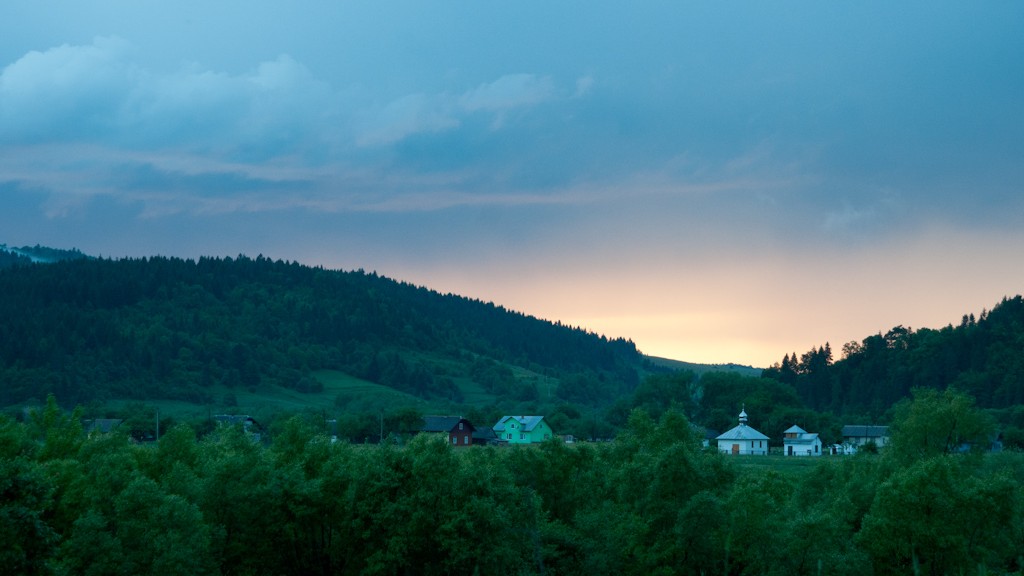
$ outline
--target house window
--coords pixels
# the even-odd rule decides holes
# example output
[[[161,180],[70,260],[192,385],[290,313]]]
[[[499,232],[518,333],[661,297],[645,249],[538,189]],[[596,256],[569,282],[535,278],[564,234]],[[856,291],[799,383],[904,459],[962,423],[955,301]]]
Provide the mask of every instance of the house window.
[[[524,433],[520,433],[520,440],[525,440],[525,435]]]
[[[457,437],[452,437],[451,440],[453,445],[457,445]]]
[[[511,440],[512,438],[512,434],[510,433],[507,434],[507,439]]]
[[[459,423],[459,429],[460,431],[464,429],[464,423],[460,422]]]
[[[470,442],[469,436],[468,435],[464,435],[463,437],[464,445],[468,445]]]

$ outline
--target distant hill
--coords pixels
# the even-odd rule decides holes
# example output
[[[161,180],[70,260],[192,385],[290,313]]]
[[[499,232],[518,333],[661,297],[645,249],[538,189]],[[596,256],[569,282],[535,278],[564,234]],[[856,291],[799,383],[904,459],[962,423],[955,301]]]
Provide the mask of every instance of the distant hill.
[[[88,257],[76,249],[69,250],[49,248],[38,245],[31,247],[26,246],[18,248],[14,247],[9,247],[5,244],[0,244],[0,269],[8,268],[13,266],[36,263],[51,263],[68,260],[84,259]]]
[[[759,377],[762,373],[762,369],[749,366],[731,363],[725,364],[708,364],[694,363],[683,361],[650,356],[645,356],[645,359],[654,366],[666,368],[672,370],[689,370],[698,375],[702,375],[709,372],[733,372],[744,376],[755,377]]]
[[[242,396],[280,389],[302,394],[324,394],[324,374],[337,374],[437,403],[513,406],[523,402],[603,406],[634,391],[644,371],[644,362],[633,343],[538,319],[495,304],[437,292],[361,271],[336,271],[262,258],[202,258],[197,261],[163,257],[117,260],[86,258],[76,251],[4,250],[22,257],[72,256],[45,266],[14,266],[0,271],[0,315],[5,321],[0,337],[0,405],[11,405],[55,394],[63,404],[160,399],[218,405],[229,391]]]

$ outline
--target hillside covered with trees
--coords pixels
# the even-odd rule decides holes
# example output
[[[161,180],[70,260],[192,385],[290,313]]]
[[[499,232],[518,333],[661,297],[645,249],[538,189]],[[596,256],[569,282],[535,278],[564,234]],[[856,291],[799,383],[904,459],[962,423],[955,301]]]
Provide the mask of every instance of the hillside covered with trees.
[[[751,370],[699,372],[689,365],[642,357],[630,340],[614,339],[451,294],[443,294],[362,271],[336,271],[258,257],[182,259],[161,257],[117,260],[86,258],[78,250],[18,249],[50,264],[34,264],[23,256],[1,273],[0,406],[37,405],[51,392],[66,406],[92,405],[90,417],[126,417],[139,427],[154,426],[154,402],[173,401],[231,411],[237,397],[279,390],[311,397],[309,404],[338,417],[342,435],[354,438],[378,437],[382,418],[389,431],[401,431],[424,410],[453,410],[487,423],[511,409],[545,414],[558,432],[587,438],[608,437],[626,425],[630,411],[639,407],[656,418],[671,406],[710,430],[723,431],[733,427],[738,409],[745,405],[755,425],[778,443],[782,431],[795,423],[820,433],[826,442],[840,442],[843,423],[888,423],[892,407],[916,388],[965,390],[997,418],[1008,445],[1024,447],[1024,303],[1020,296],[1005,299],[978,318],[966,314],[959,326],[915,330],[901,327],[842,346],[842,358],[835,362],[829,343],[798,356],[795,352],[754,378]],[[371,402],[358,390],[324,398],[325,373],[394,391],[390,399]],[[112,400],[135,403],[116,410],[103,407]]]
[[[538,397],[537,382],[515,377],[512,367],[552,381],[557,398],[589,407],[607,404],[637,387],[642,358],[631,341],[609,339],[584,330],[542,320],[487,303],[433,291],[361,271],[333,271],[286,262],[240,256],[236,258],[75,259],[44,265],[19,265],[0,271],[0,316],[5,320],[0,339],[0,406],[42,399],[50,392],[71,405],[116,398],[184,400],[197,403],[212,403],[211,388],[256,389],[277,386],[299,391],[314,391],[322,386],[313,375],[316,370],[332,369],[419,397],[462,401],[459,380],[470,381],[501,397],[528,399]]]
[[[950,324],[940,329],[914,329],[900,325],[888,331],[842,345],[841,359],[835,360],[829,343],[800,355],[787,353],[782,361],[765,370],[764,377],[792,386],[802,402],[813,411],[861,417],[865,421],[881,421],[891,406],[910,395],[912,390],[919,388],[941,391],[951,387],[970,394],[982,408],[990,409],[1004,424],[1012,444],[1024,446],[1024,298],[1017,296],[1003,299],[989,311],[983,310],[977,318],[974,314],[965,314],[957,325]]]
[[[36,262],[45,262],[49,263],[67,260],[84,259],[88,257],[77,249],[66,250],[34,245],[36,246],[9,247],[5,244],[0,244],[0,269],[26,265]]]

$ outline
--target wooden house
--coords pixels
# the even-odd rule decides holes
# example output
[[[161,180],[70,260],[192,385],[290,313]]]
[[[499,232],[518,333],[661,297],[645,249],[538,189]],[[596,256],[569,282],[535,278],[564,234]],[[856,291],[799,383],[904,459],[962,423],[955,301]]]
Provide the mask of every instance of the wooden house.
[[[427,433],[438,433],[447,435],[448,441],[452,446],[459,447],[467,447],[473,445],[473,439],[476,428],[467,420],[459,416],[423,416],[423,424],[418,432]]]

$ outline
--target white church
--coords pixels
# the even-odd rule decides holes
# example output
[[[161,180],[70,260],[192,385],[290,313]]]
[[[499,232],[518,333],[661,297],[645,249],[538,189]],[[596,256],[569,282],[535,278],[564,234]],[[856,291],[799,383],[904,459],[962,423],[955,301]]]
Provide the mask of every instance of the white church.
[[[719,452],[737,455],[768,455],[768,437],[755,429],[747,425],[747,415],[744,408],[739,415],[739,425],[716,437]]]

